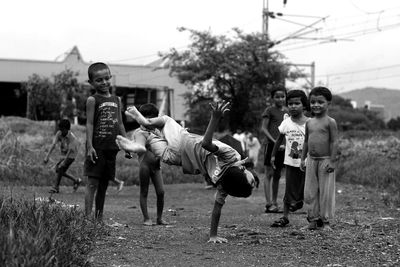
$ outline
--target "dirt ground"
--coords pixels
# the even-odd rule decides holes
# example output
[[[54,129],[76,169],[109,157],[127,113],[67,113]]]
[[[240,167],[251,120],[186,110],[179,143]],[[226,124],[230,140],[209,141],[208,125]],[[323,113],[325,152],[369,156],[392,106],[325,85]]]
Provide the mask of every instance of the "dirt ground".
[[[202,184],[179,184],[166,186],[164,217],[170,224],[166,226],[144,226],[139,206],[139,188],[135,186],[125,187],[122,192],[116,193],[115,187],[109,187],[105,208],[105,221],[110,230],[108,236],[97,241],[89,259],[91,266],[400,266],[400,208],[390,205],[389,196],[379,191],[355,185],[337,184],[336,205],[336,218],[332,225],[333,231],[318,230],[314,231],[302,230],[307,224],[305,210],[290,215],[290,225],[284,228],[271,228],[270,224],[283,214],[263,214],[265,202],[262,188],[255,190],[250,198],[244,199],[229,198],[222,211],[219,230],[219,235],[228,239],[226,244],[207,244],[211,212],[215,190],[206,190]],[[72,187],[62,187],[61,192],[54,197],[69,204],[78,204],[83,208],[84,188],[79,188],[76,193],[72,193]],[[12,189],[14,195],[18,192],[23,193],[25,197],[49,196],[47,187],[25,187]],[[151,184],[148,203],[150,215],[155,222],[155,194]],[[279,200],[282,199],[284,184],[281,184]]]

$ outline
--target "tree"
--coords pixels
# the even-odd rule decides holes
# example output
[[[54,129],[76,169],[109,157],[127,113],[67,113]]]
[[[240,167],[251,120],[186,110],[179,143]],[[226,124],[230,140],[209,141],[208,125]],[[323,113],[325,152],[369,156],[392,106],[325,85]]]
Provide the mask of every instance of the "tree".
[[[58,120],[63,117],[71,119],[74,116],[85,113],[85,108],[83,103],[89,94],[89,90],[86,90],[83,85],[78,82],[77,77],[79,73],[68,69],[52,76],[51,79],[47,77],[42,77],[37,74],[34,74],[28,78],[28,81],[24,82],[22,87],[27,93],[27,118],[35,120]]]
[[[389,129],[395,131],[400,130],[400,117],[396,117],[398,118],[393,118],[388,121],[387,126]]]
[[[197,103],[202,102],[206,99],[218,99],[229,100],[232,105],[228,120],[231,131],[240,128],[246,129],[258,129],[260,124],[260,115],[265,107],[266,98],[274,87],[284,85],[286,78],[295,79],[304,75],[300,73],[290,73],[289,68],[283,61],[284,56],[276,51],[267,50],[270,42],[263,34],[245,34],[234,28],[235,37],[229,38],[223,35],[216,36],[208,32],[197,31],[180,27],[179,31],[188,31],[192,42],[188,50],[180,52],[173,48],[168,53],[161,55],[169,61],[170,74],[177,77],[180,82],[191,88],[191,94],[186,95],[186,100],[190,110],[194,110]],[[195,113],[190,111],[191,120],[197,122],[205,114],[201,112]]]

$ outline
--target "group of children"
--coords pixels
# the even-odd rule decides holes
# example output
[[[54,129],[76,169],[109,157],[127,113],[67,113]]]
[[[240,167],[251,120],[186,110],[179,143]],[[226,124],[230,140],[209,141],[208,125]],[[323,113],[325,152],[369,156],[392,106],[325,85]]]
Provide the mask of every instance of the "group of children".
[[[229,102],[222,101],[211,104],[211,118],[203,136],[190,133],[169,116],[159,116],[157,106],[150,104],[142,105],[138,110],[134,106],[127,109],[124,114],[133,118],[142,126],[133,132],[132,140],[128,139],[122,120],[122,107],[120,98],[110,93],[111,71],[105,63],[93,63],[88,70],[89,82],[97,93],[87,98],[86,106],[87,119],[86,126],[86,156],[84,164],[84,174],[87,178],[85,197],[85,212],[88,217],[92,214],[93,202],[95,202],[94,218],[102,220],[107,187],[109,182],[115,180],[116,155],[120,149],[139,155],[140,205],[144,219],[144,225],[153,225],[147,211],[147,199],[149,180],[153,182],[157,196],[157,224],[168,224],[162,218],[164,202],[164,191],[160,168],[160,161],[167,164],[181,166],[183,173],[207,175],[217,187],[211,218],[210,237],[209,242],[220,243],[228,241],[217,235],[218,226],[222,208],[228,195],[236,197],[249,197],[255,185],[255,173],[245,167],[247,159],[243,160],[238,152],[228,145],[212,138],[220,120],[230,107]],[[275,106],[281,113],[285,111],[284,103],[286,98],[289,116],[278,126],[279,132],[271,134],[270,127],[265,131],[271,141],[267,147],[270,152],[271,173],[274,180],[278,177],[278,154],[283,151],[280,144],[286,139],[285,159],[287,184],[284,201],[284,217],[272,225],[283,226],[288,224],[288,212],[302,208],[304,180],[306,201],[312,204],[308,219],[315,224],[320,221],[327,225],[333,213],[334,193],[334,166],[336,134],[336,125],[334,120],[327,116],[327,109],[332,97],[328,89],[315,88],[310,94],[310,103],[314,118],[307,119],[303,113],[307,106],[307,98],[303,92],[298,90],[289,91],[286,97],[286,91],[274,93]],[[69,166],[73,160],[67,160],[75,150],[71,147],[60,166]],[[278,125],[278,121],[274,121],[271,111],[265,116],[269,122]],[[75,178],[74,183],[76,188],[82,182]],[[268,211],[276,201],[276,195],[271,204],[267,207]],[[60,124],[60,136],[66,136]],[[307,166],[304,164],[308,153]],[[67,131],[72,140],[73,134]]]
[[[264,185],[266,202],[265,212],[278,212],[277,200],[279,181],[283,167],[285,167],[286,179],[285,193],[283,200],[283,216],[278,220],[272,223],[271,227],[283,227],[289,224],[289,212],[293,212],[302,208],[304,201],[307,206],[307,220],[309,221],[308,230],[314,230],[320,227],[326,230],[330,230],[329,221],[334,217],[335,191],[335,172],[337,153],[337,140],[338,132],[335,120],[328,116],[328,108],[332,100],[332,93],[326,87],[314,87],[309,94],[309,100],[303,90],[291,90],[286,93],[285,88],[278,88],[270,93],[274,103],[264,111],[262,129],[267,138],[265,146],[265,155],[266,175]],[[304,115],[310,109],[311,113],[310,118]]]

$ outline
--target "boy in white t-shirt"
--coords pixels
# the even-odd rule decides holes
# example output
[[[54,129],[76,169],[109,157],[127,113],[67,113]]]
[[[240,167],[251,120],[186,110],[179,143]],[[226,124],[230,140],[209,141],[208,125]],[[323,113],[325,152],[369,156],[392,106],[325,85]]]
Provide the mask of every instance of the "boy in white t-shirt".
[[[281,145],[284,138],[285,138],[286,142],[284,163],[286,168],[286,182],[285,195],[283,200],[284,204],[283,217],[273,223],[270,227],[283,227],[289,224],[288,216],[290,211],[293,212],[303,207],[304,195],[305,173],[300,168],[302,151],[305,135],[305,125],[308,118],[303,113],[307,107],[307,97],[302,90],[290,90],[287,94],[287,105],[290,116],[285,118],[282,122],[279,127],[280,134],[274,146],[271,157],[271,164],[274,169],[275,167],[275,155]]]

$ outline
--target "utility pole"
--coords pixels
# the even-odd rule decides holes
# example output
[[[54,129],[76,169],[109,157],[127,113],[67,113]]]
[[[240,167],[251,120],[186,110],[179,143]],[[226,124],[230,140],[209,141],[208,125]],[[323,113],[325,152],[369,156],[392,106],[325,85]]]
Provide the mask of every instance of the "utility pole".
[[[263,19],[262,24],[262,33],[268,37],[268,27],[269,9],[269,0],[263,0],[263,8],[262,15]]]

